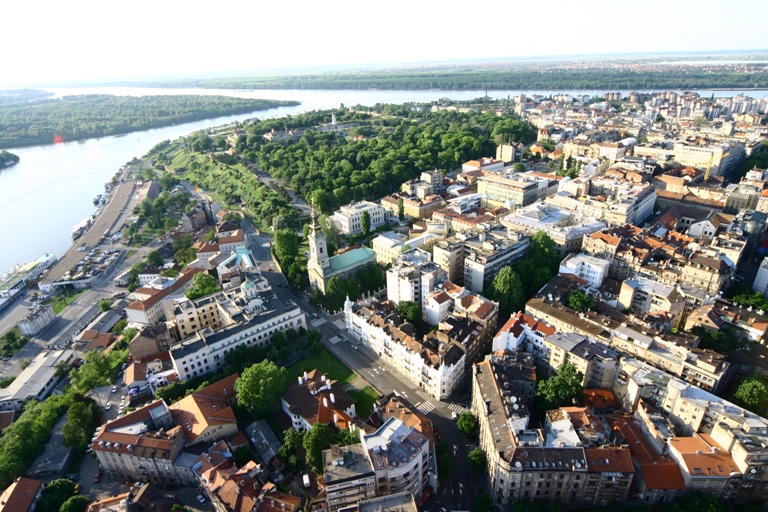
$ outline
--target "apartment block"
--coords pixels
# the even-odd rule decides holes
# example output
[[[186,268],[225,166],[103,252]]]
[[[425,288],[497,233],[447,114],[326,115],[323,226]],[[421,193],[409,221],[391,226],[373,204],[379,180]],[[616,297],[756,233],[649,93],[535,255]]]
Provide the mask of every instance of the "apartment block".
[[[417,249],[412,249],[401,254],[395,263],[386,273],[388,299],[397,304],[402,301],[414,302],[423,307],[425,299],[435,288],[439,284],[445,281],[446,273],[441,267],[431,261],[431,255],[427,252]]]
[[[503,206],[507,208],[526,206],[535,202],[538,196],[538,184],[533,181],[526,181],[509,177],[504,177],[493,174],[482,176],[478,181],[478,193],[482,194],[486,196],[487,205],[491,207]]]
[[[360,201],[351,203],[342,207],[333,214],[330,218],[334,223],[339,233],[345,235],[355,235],[363,232],[362,223],[363,212],[367,212],[370,220],[370,229],[373,230],[385,224],[391,214],[392,211],[386,210],[379,205],[369,201]]]
[[[275,332],[308,327],[305,315],[299,306],[292,302],[284,303],[279,300],[263,278],[257,281],[248,280],[238,288],[192,301],[184,302],[185,308],[179,307],[174,313],[181,322],[179,332],[189,333],[189,337],[172,345],[170,350],[174,368],[182,381],[195,376],[218,370],[224,366],[224,356],[239,346],[267,346]]]

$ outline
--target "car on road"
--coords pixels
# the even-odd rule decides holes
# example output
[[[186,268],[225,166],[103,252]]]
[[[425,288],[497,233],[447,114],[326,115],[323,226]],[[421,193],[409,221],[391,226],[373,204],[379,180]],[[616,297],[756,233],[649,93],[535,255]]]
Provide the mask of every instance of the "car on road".
[[[196,498],[199,503],[204,504],[206,502],[205,498],[201,495],[197,495],[197,497]]]
[[[457,412],[452,412],[451,418],[453,421],[457,421],[459,416]]]
[[[272,271],[271,267],[269,267],[268,266],[267,271]]]
[[[105,411],[107,411],[111,409],[112,405],[112,403],[107,403],[107,405],[105,407]]]
[[[94,484],[95,483],[99,483],[101,478],[101,472],[97,472],[93,479]]]
[[[1,360],[6,361],[7,361],[11,359],[9,356],[6,356]]]
[[[79,480],[80,476],[78,473],[74,473],[66,476],[66,478],[70,480],[75,481]]]
[[[111,389],[111,393],[116,393],[117,391],[117,386],[115,385],[113,385]]]

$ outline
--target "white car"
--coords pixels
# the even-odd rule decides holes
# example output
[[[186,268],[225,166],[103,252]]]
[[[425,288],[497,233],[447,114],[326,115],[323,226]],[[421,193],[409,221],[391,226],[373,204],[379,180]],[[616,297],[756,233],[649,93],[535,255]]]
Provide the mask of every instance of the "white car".
[[[112,403],[107,403],[106,408],[105,406],[105,411],[107,411],[111,409],[112,405]]]
[[[451,417],[453,421],[457,421],[457,420],[459,416],[457,412],[452,412],[452,416]]]
[[[111,393],[116,393],[117,391],[117,386],[115,385],[113,385],[111,389]]]
[[[204,504],[206,502],[205,498],[201,495],[198,495],[196,499],[202,504]]]

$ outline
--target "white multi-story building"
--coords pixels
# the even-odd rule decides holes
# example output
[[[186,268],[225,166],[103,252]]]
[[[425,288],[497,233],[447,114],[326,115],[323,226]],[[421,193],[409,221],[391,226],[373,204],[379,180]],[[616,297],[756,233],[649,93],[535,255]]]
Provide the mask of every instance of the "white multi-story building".
[[[502,222],[510,231],[530,235],[543,231],[553,240],[556,253],[561,257],[573,252],[577,251],[581,248],[584,236],[588,236],[605,228],[607,224],[595,218],[553,205],[537,203],[519,209],[504,218]]]
[[[752,286],[753,290],[764,295],[768,295],[768,257],[763,259],[763,260],[759,268],[754,282]]]
[[[23,336],[32,337],[41,331],[57,318],[51,307],[47,305],[42,305],[37,307],[20,321],[17,324]]]
[[[270,343],[275,332],[293,329],[307,328],[305,314],[298,305],[292,302],[283,303],[277,299],[272,290],[264,285],[248,280],[240,287],[226,294],[224,299],[214,308],[205,309],[205,313],[199,315],[200,311],[208,306],[211,298],[201,298],[201,308],[193,308],[195,313],[184,314],[185,322],[184,332],[192,333],[188,338],[173,345],[170,350],[173,365],[181,381],[210,372],[215,372],[224,366],[224,356],[239,346],[256,346],[263,347]],[[203,315],[221,315],[224,310],[233,315],[211,325],[196,325]],[[222,309],[222,304],[226,305],[227,309]],[[212,325],[221,326],[214,329]]]
[[[360,201],[343,206],[332,215],[331,219],[334,223],[339,233],[346,235],[351,235],[363,233],[362,224],[362,220],[363,212],[367,212],[370,219],[370,229],[373,230],[386,223],[390,212],[381,207],[379,204],[367,201]]]
[[[583,254],[570,254],[560,263],[559,274],[572,274],[577,276],[587,282],[589,287],[598,290],[609,273],[610,263],[602,259]]]
[[[388,299],[396,304],[405,301],[415,302],[423,308],[425,299],[435,288],[439,284],[445,281],[446,273],[441,267],[431,261],[431,255],[427,252],[417,249],[412,249],[401,254],[398,259],[386,273]]]
[[[68,365],[74,360],[74,350],[52,350],[41,353],[31,361],[8,387],[0,390],[0,410],[8,410],[23,411],[24,403],[29,399],[44,400],[52,391],[61,378],[57,373],[56,365],[63,362]]]
[[[419,341],[410,333],[411,329],[403,330],[400,325],[395,325],[395,319],[386,303],[354,304],[348,300],[344,308],[346,326],[350,333],[373,350],[417,386],[438,400],[447,398],[466,374],[466,351],[461,344],[452,342],[439,344],[435,338],[423,341]]]
[[[430,251],[434,245],[444,238],[444,234],[430,231],[409,239],[408,235],[397,233],[393,231],[389,231],[375,237],[372,242],[372,248],[376,254],[376,262],[381,265],[385,266],[394,262],[405,251],[412,249],[420,249],[424,251]]]

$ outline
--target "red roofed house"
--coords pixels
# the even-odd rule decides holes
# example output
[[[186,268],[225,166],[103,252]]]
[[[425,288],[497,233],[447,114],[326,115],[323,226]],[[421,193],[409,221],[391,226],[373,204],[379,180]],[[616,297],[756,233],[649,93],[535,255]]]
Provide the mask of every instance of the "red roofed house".
[[[117,480],[123,479],[137,480],[162,484],[182,485],[173,463],[185,445],[185,435],[181,428],[175,425],[170,411],[162,400],[158,400],[107,423],[99,428],[91,447],[108,476]]]
[[[30,512],[34,510],[36,504],[42,493],[44,486],[42,481],[19,477],[10,486],[4,490],[0,496],[0,512]]]
[[[525,339],[532,340],[533,344],[543,348],[544,338],[556,332],[555,328],[537,319],[523,313],[513,313],[504,325],[493,338],[492,352],[505,351],[517,352],[526,349],[522,344]]]
[[[633,485],[633,493],[637,494],[642,501],[649,504],[670,503],[685,492],[686,488],[679,465],[670,456],[657,453],[652,444],[643,434],[631,415],[613,415],[607,418],[611,425],[616,439],[629,447],[636,470]]]
[[[238,430],[237,421],[231,406],[236,402],[236,394],[234,388],[234,384],[240,374],[234,374],[228,377],[189,395],[168,407],[175,423],[181,427],[189,444],[219,440],[237,434]]]
[[[317,370],[313,370],[298,377],[298,381],[288,387],[282,397],[282,409],[291,418],[293,427],[299,431],[310,430],[315,423],[332,423],[341,429],[348,428],[352,420],[356,416],[355,407],[355,399],[342,389],[338,382],[329,379]]]
[[[198,268],[192,268],[180,275],[172,285],[161,289],[145,288],[140,289],[150,296],[134,302],[125,308],[125,312],[129,321],[142,324],[156,324],[164,315],[162,301],[182,296],[191,285],[194,275],[205,270]]]

